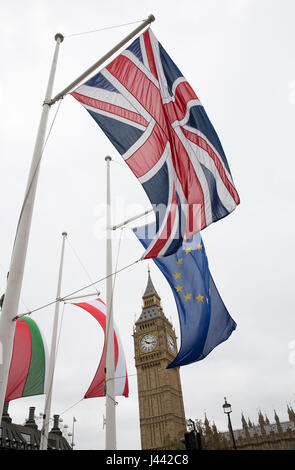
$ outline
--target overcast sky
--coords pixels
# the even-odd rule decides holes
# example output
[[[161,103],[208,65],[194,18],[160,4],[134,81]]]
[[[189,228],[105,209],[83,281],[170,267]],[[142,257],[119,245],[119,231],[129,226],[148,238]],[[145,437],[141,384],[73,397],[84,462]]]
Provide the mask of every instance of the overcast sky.
[[[295,86],[294,25],[295,5],[292,0],[237,0],[137,1],[57,0],[1,0],[1,58],[0,207],[1,211],[0,290],[4,291],[14,237],[25,188],[55,43],[54,35],[58,32],[68,35],[144,19],[152,12],[156,18],[152,30],[199,96],[222,142],[241,201],[240,206],[229,216],[204,230],[202,234],[212,275],[226,306],[237,324],[237,328],[228,341],[219,346],[205,360],[180,368],[186,417],[204,419],[204,411],[220,430],[226,430],[226,418],[222,410],[223,396],[227,397],[233,408],[232,419],[234,428],[241,427],[241,411],[254,422],[259,408],[272,422],[274,408],[283,421],[287,419],[287,402],[295,408],[294,227],[295,166],[294,162]],[[117,163],[123,163],[121,157],[89,115],[70,95],[62,102],[43,156],[26,265],[19,314],[55,299],[62,237],[60,233],[67,231],[72,245],[92,280],[105,276],[105,251],[103,207],[105,200],[105,156],[110,154]],[[97,366],[102,337],[98,324],[84,311],[67,304],[64,310],[54,385],[52,413],[58,413],[71,428],[73,415],[77,418],[75,433],[76,449],[104,449],[103,415],[105,411],[105,398],[88,399],[69,409],[82,398],[91,381]],[[141,312],[141,298],[146,286],[148,263],[166,315],[173,323],[179,336],[178,316],[172,293],[164,277],[152,261],[144,261],[118,275],[115,287],[114,313],[125,351],[129,374],[130,398],[118,397],[117,416],[117,449],[140,449],[137,385],[132,334],[134,322]],[[130,32],[136,25],[79,36],[66,37],[61,46],[54,95],[62,89]],[[112,170],[113,223],[151,207],[143,189],[126,165],[113,163]],[[62,293],[66,294],[88,284],[90,280],[67,243]],[[139,258],[144,250],[127,229],[123,233],[118,265],[122,267]],[[43,412],[44,396],[15,400],[9,407],[14,422],[22,423],[27,416],[29,406],[36,406],[36,413]],[[32,314],[50,344],[54,307]],[[118,236],[114,243],[114,266],[119,243]],[[105,300],[105,282],[97,286]],[[57,108],[56,104],[49,115],[52,120]]]

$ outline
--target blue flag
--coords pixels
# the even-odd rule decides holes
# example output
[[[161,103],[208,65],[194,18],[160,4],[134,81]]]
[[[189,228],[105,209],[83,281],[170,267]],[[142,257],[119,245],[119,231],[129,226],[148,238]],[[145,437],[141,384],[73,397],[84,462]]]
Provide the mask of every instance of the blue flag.
[[[229,314],[218,292],[209,270],[207,257],[201,236],[198,232],[174,254],[164,258],[152,258],[166,278],[173,292],[177,306],[180,324],[181,338],[181,344],[178,354],[167,368],[183,366],[203,359],[218,345],[228,339],[232,332],[236,328],[236,324]],[[154,224],[150,224],[133,230],[135,234],[146,249],[153,237],[153,232],[156,228]]]

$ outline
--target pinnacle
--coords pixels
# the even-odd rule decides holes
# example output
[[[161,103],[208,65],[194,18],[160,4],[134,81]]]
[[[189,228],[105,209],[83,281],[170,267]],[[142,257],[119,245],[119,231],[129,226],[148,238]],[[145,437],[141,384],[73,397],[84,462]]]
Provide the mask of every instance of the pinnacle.
[[[153,284],[150,273],[150,269],[148,267],[148,280],[145,292],[144,291],[143,299],[154,295],[160,298]]]

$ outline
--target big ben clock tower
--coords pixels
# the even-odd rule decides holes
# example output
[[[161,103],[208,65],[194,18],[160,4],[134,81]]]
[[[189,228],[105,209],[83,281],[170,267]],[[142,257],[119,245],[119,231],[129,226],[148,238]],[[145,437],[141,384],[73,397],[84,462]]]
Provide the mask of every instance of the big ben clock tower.
[[[173,327],[164,314],[161,305],[161,300],[153,285],[149,270],[148,273],[148,282],[143,298],[143,305],[142,312],[135,324],[134,333],[135,363],[137,372],[141,440],[142,449],[179,449],[179,441],[186,431],[183,401],[179,371],[179,368],[166,369],[167,365],[173,360],[177,353],[176,335]]]

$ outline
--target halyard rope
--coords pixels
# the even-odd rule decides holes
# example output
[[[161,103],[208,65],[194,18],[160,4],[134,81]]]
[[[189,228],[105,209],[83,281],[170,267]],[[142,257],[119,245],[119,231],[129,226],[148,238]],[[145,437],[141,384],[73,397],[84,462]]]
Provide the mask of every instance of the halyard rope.
[[[137,21],[131,22],[123,24],[115,25],[101,28],[78,33],[68,34],[70,35],[64,35],[64,38],[66,38],[83,35],[93,33],[111,29],[113,29],[129,25],[140,23],[146,20],[139,20]]]

